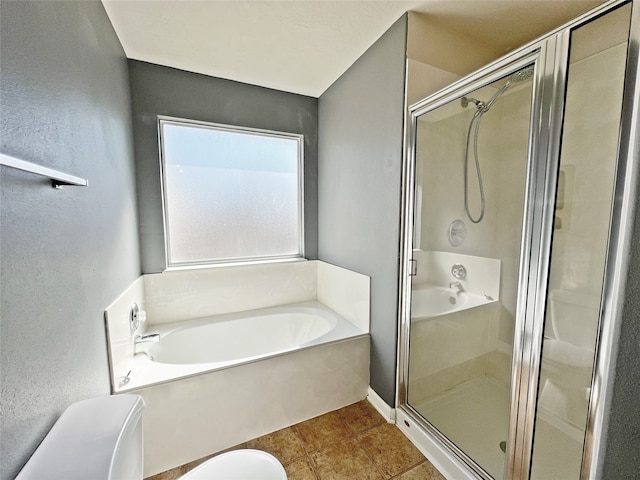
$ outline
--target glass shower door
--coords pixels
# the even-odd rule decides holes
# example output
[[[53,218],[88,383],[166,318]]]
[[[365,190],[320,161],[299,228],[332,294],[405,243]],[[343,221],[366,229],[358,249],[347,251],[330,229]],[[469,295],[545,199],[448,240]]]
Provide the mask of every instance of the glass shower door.
[[[567,480],[593,477],[603,420],[603,397],[607,380],[606,364],[621,296],[619,288],[622,234],[630,217],[629,174],[635,165],[630,142],[620,135],[634,128],[633,113],[621,101],[632,97],[633,82],[625,87],[626,61],[634,62],[638,42],[628,42],[632,3],[622,2],[604,6],[518,53],[502,59],[411,107],[411,135],[404,178],[405,194],[402,254],[399,400],[398,413],[403,430],[410,436],[419,430],[427,450],[443,454],[445,468],[456,469],[455,478]]]
[[[626,5],[571,32],[571,36],[563,128],[554,218],[553,233],[544,323],[544,331],[531,476],[535,480],[557,479],[578,480],[580,476],[599,321],[616,174],[618,141],[621,116],[631,5]]]
[[[510,385],[514,329],[516,317],[526,189],[533,86],[533,64],[524,64],[509,70],[508,74],[418,116],[415,138],[414,211],[409,345],[408,404],[427,420],[435,434],[465,458],[478,465],[493,478],[503,479],[510,408]]]

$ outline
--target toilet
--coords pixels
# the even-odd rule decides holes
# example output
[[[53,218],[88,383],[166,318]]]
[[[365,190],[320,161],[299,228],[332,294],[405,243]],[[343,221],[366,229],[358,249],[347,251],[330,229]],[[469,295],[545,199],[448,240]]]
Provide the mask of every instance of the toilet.
[[[547,363],[550,368],[566,366],[591,370],[597,333],[599,310],[599,305],[590,295],[583,295],[573,292],[556,290],[551,292],[549,296],[547,322],[545,326],[545,335],[543,353],[543,363]]]
[[[571,418],[572,412],[585,411],[584,405],[588,400],[597,331],[599,310],[599,295],[587,295],[574,292],[556,290],[549,293],[549,297],[542,358],[542,386],[541,405],[547,410],[562,418]]]
[[[55,424],[18,475],[15,480],[143,480],[142,415],[145,403],[139,395],[123,394],[101,397],[77,402],[68,407]],[[186,480],[286,480],[287,476],[283,467],[275,457],[263,451],[244,449],[221,454],[203,463],[180,478]]]
[[[257,450],[245,449],[243,450],[237,450],[221,454],[203,463],[180,478],[180,480],[195,480],[212,479],[235,480],[285,480],[287,477],[284,469],[278,460],[269,453]]]

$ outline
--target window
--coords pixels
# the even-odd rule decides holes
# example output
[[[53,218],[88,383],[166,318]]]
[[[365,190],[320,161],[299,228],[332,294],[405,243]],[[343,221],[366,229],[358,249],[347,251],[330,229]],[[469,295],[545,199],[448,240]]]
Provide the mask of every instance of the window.
[[[303,218],[302,165],[303,135],[274,132],[163,117],[159,117],[159,129],[167,267],[207,264],[258,261],[302,257]]]

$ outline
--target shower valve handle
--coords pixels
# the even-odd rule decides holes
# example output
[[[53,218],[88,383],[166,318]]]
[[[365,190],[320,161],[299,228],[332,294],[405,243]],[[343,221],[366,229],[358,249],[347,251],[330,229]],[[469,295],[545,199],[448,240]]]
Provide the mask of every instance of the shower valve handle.
[[[457,263],[458,264],[454,264],[451,268],[451,272],[453,276],[457,279],[462,279],[466,278],[467,272],[465,267],[461,264]]]

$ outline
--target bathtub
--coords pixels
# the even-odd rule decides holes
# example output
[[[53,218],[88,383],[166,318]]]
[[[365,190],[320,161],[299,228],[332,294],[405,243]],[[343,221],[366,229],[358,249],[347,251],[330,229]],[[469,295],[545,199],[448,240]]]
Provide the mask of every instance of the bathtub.
[[[143,427],[145,442],[144,477],[150,476],[363,399],[366,395],[369,382],[369,335],[317,300],[300,303],[176,322],[147,329],[160,332],[160,342],[138,344],[127,380],[121,381],[116,393],[135,392],[142,396],[146,405]]]
[[[411,295],[411,317],[412,321],[418,321],[439,316],[494,303],[497,300],[488,296],[463,291],[457,293],[452,289],[436,286],[429,286],[418,289],[412,290]]]
[[[182,322],[176,326],[163,329],[161,335],[162,341],[149,347],[147,353],[151,361],[167,364],[213,364],[237,361],[246,361],[313,345],[317,340],[324,341],[347,337],[361,333],[334,313],[316,302],[315,304],[292,305],[251,312],[209,317],[189,322]]]
[[[129,376],[121,378],[115,392],[121,393],[145,387],[261,360],[324,344],[338,342],[367,334],[332,310],[317,301],[312,301],[242,312],[212,316],[166,324],[149,330],[160,334],[160,342],[138,344],[130,368]]]

